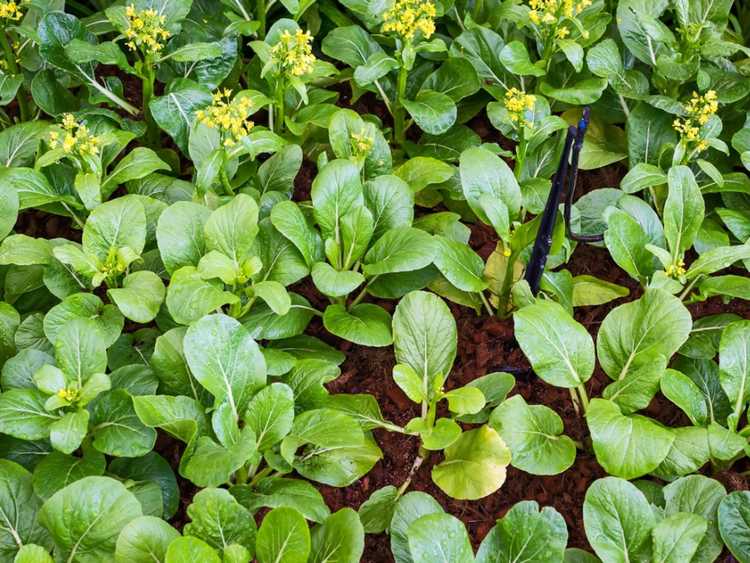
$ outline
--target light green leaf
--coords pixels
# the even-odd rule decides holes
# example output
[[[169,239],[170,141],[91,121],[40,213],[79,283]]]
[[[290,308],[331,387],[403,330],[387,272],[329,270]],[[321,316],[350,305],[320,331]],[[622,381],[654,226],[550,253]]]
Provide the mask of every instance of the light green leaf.
[[[512,454],[511,463],[514,467],[535,475],[553,475],[561,473],[570,467],[575,462],[576,448],[572,440],[563,434],[564,428],[562,420],[553,410],[543,405],[528,405],[521,395],[515,395],[501,403],[493,412],[490,418],[490,424],[504,440]]]
[[[505,481],[507,465],[511,462],[511,453],[496,431],[485,425],[477,429],[464,432],[459,439],[445,450],[445,460],[433,468],[432,477],[436,484],[447,494],[454,498],[473,500],[485,497],[500,488]]]
[[[56,493],[44,503],[39,515],[39,522],[48,530],[54,541],[59,555],[70,561],[96,563],[114,558],[116,540],[123,528],[130,522],[142,514],[141,505],[133,494],[127,490],[123,484],[111,478],[91,476],[74,482]]]
[[[393,342],[390,325],[391,321],[390,315],[383,308],[373,304],[363,303],[353,306],[348,312],[343,305],[334,304],[327,307],[324,313],[323,322],[326,329],[337,336],[358,344],[377,347],[388,346]]]
[[[514,325],[517,339],[524,353],[528,357],[535,372],[548,383],[561,387],[573,388],[587,381],[593,373],[595,362],[593,342],[587,330],[570,316],[562,306],[552,301],[540,301],[517,311],[514,315]]]
[[[285,507],[279,507],[270,511],[264,518],[257,535],[256,556],[260,563],[306,563],[311,549],[311,539],[307,524],[303,516],[295,508]]]
[[[646,474],[654,470],[664,460],[675,438],[671,431],[658,425],[646,417],[635,415],[630,417],[622,415],[616,404],[604,399],[592,399],[586,415],[598,463],[611,475],[628,479],[632,479]]]
[[[144,324],[152,321],[158,313],[165,296],[166,291],[162,282],[158,275],[148,270],[144,270],[131,273],[125,277],[121,288],[110,289],[107,293],[110,298],[117,306],[125,317],[135,322]]]

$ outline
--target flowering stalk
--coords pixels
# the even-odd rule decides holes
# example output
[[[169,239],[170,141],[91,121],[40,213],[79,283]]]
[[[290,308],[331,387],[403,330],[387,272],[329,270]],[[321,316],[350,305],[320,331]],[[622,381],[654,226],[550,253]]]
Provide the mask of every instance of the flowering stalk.
[[[682,157],[674,164],[687,164],[694,158],[709,147],[709,142],[704,138],[702,128],[708,123],[710,119],[718,110],[718,96],[715,90],[709,90],[703,95],[693,92],[690,100],[685,106],[685,117],[677,118],[673,121],[673,129],[679,133],[680,137],[678,154]]]
[[[276,132],[283,132],[285,128],[285,92],[293,82],[301,80],[303,76],[311,72],[316,59],[312,51],[312,36],[309,31],[304,31],[297,29],[293,35],[289,30],[284,30],[279,39],[271,48],[271,64],[274,70],[275,77],[274,92],[274,108],[270,111],[275,111],[276,115],[270,118],[271,125],[275,122]]]
[[[154,144],[158,141],[158,129],[149,108],[150,101],[153,97],[156,74],[155,64],[167,40],[172,35],[164,26],[167,17],[158,14],[157,10],[151,9],[137,11],[134,5],[130,4],[126,9],[126,17],[128,21],[128,27],[124,32],[127,47],[136,54],[138,60],[134,66],[142,82],[143,113],[147,126],[146,136],[149,143]]]
[[[266,0],[256,0],[256,18],[259,23],[259,27],[257,32],[259,39],[264,39],[266,32]]]
[[[2,48],[7,70],[14,75],[19,74],[20,70],[17,63],[16,56],[11,47],[11,42],[8,35],[7,26],[10,22],[17,22],[22,18],[23,14],[15,1],[8,2],[0,2],[0,21],[2,21],[2,31],[0,31],[0,45]],[[19,116],[21,121],[27,121],[30,116],[30,112],[25,94],[19,92],[16,97],[19,108]]]
[[[396,0],[393,6],[383,14],[382,32],[395,34],[399,48],[400,66],[397,79],[397,90],[396,99],[392,108],[392,115],[394,122],[394,140],[397,145],[402,145],[405,140],[407,126],[406,113],[403,102],[406,98],[406,92],[408,73],[414,65],[414,45],[420,38],[429,39],[435,32],[435,18],[437,14],[436,8],[432,0]]]

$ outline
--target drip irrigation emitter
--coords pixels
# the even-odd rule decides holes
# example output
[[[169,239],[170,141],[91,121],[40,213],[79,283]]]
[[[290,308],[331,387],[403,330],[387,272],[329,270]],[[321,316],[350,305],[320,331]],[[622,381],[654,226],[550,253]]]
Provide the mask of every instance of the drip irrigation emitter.
[[[544,209],[542,214],[538,231],[524,277],[528,284],[533,295],[537,296],[552,243],[552,238],[557,218],[558,208],[563,189],[567,185],[566,195],[564,203],[564,218],[567,236],[573,240],[581,242],[599,242],[603,240],[603,235],[587,235],[573,232],[571,224],[571,212],[578,174],[579,159],[585,135],[589,123],[590,111],[586,106],[576,127],[572,126],[568,128],[560,161],[558,168],[553,178],[552,186]]]

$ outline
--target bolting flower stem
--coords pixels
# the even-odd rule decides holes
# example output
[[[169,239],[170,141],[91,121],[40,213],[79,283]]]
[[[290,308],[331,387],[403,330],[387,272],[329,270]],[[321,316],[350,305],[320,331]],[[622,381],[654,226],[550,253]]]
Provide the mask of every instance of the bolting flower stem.
[[[405,111],[402,101],[406,99],[406,89],[408,74],[408,70],[402,60],[402,66],[400,67],[397,82],[397,94],[393,116],[394,120],[394,142],[400,147],[405,141],[406,126]]]
[[[143,65],[144,73],[142,79],[142,96],[143,112],[147,127],[146,138],[148,143],[155,146],[158,141],[158,130],[150,110],[150,102],[154,96],[155,69],[149,57],[145,59]]]
[[[5,29],[3,28],[0,34],[0,45],[3,51],[7,65],[8,70],[14,75],[19,73],[19,69]],[[16,97],[18,104],[20,121],[27,121],[31,115],[26,97],[22,93]]]
[[[277,83],[275,97],[275,105],[277,110],[276,129],[276,133],[282,134],[285,129],[285,86],[283,78],[280,78]]]
[[[266,30],[266,0],[256,0],[256,18],[260,25],[258,31],[257,30],[258,38],[262,40],[265,38]]]

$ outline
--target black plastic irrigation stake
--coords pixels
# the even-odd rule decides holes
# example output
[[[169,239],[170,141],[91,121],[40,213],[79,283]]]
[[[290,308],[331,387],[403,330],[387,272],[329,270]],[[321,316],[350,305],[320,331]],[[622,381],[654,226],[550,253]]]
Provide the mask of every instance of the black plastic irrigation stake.
[[[559,203],[563,188],[567,184],[567,191],[564,209],[564,218],[566,226],[566,232],[571,239],[583,242],[597,242],[603,239],[602,235],[583,235],[571,232],[571,210],[577,178],[580,152],[582,148],[584,138],[589,122],[590,111],[588,107],[583,109],[583,114],[576,127],[570,126],[567,131],[563,151],[558,168],[553,179],[552,186],[541,218],[538,232],[526,270],[524,278],[528,282],[533,296],[538,293],[541,280],[552,243],[552,237],[555,227]],[[570,176],[567,175],[570,167]]]

